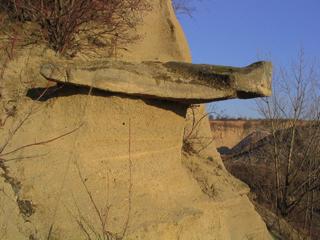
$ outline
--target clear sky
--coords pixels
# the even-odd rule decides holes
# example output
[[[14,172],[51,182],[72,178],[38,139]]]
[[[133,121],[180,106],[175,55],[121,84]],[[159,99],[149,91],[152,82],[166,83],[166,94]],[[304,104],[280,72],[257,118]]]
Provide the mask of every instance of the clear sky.
[[[300,49],[303,48],[306,56],[310,58],[320,58],[320,0],[202,0],[199,2],[195,1],[196,10],[191,18],[183,15],[179,17],[187,37],[192,53],[193,63],[203,63],[234,66],[245,66],[251,63],[264,58],[272,61],[275,66],[286,66],[296,57]],[[229,100],[216,103],[217,107],[230,116],[258,117],[255,109],[255,104],[253,100]]]

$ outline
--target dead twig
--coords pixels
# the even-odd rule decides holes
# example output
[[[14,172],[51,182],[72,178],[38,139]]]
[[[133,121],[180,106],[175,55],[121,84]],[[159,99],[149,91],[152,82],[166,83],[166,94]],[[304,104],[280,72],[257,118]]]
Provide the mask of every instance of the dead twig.
[[[44,145],[55,141],[71,134],[80,129],[83,125],[82,123],[81,125],[74,129],[68,132],[53,138],[46,140],[29,144],[25,145],[22,146],[8,152],[2,153],[0,155],[1,158],[10,154],[12,154],[22,150],[26,148],[29,148],[35,146]]]

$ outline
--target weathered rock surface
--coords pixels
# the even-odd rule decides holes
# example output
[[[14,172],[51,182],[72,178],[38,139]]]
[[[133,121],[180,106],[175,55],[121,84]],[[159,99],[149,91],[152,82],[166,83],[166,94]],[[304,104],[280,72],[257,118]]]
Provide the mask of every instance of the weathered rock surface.
[[[157,62],[150,62],[134,63],[109,60],[89,63],[49,63],[42,65],[40,72],[46,79],[57,82],[97,88],[103,90],[159,99],[163,99],[188,103],[202,103],[224,99],[237,98],[250,98],[260,96],[269,96],[271,93],[271,76],[272,70],[271,63],[265,62],[258,62],[244,68],[240,68],[208,65],[200,65],[178,62],[169,62],[165,63]]]
[[[268,122],[263,120],[222,120],[216,119],[218,120],[211,120],[210,125],[211,129],[215,136],[215,143],[221,154],[228,154],[233,147],[234,147],[241,141],[248,136],[254,133],[258,133],[257,138],[260,132],[262,134],[268,129]]]
[[[47,89],[47,81],[39,77],[40,66],[45,62],[56,62],[57,58],[34,48],[26,48],[8,63],[1,86],[1,104],[15,103],[17,112],[6,119],[1,116],[0,147],[0,239],[16,240],[33,239],[67,240],[92,239],[149,239],[161,240],[230,239],[270,239],[266,226],[246,196],[248,188],[229,174],[224,167],[213,143],[208,120],[202,117],[204,110],[203,105],[194,110],[195,115],[189,113],[186,121],[187,105],[175,102],[151,99],[69,86],[60,86]],[[190,61],[189,51],[182,31],[172,11],[171,1],[161,0],[153,0],[154,10],[147,16],[145,24],[139,30],[145,38],[140,42],[128,47],[128,51],[122,55],[119,61],[141,62],[146,61]],[[181,154],[184,136],[192,129],[194,119],[203,119],[196,132],[199,139],[211,140],[205,149],[193,142],[198,155]],[[45,91],[45,98],[41,97]]]

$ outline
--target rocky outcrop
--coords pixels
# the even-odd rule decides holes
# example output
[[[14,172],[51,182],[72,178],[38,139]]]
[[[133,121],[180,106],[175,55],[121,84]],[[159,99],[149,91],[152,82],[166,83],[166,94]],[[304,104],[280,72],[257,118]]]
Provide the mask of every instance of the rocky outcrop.
[[[204,105],[190,109],[188,104],[178,102],[171,99],[188,99],[184,94],[174,98],[174,91],[168,90],[172,97],[157,99],[147,99],[144,94],[129,93],[129,88],[119,91],[98,91],[98,87],[87,82],[74,86],[67,84],[50,85],[39,73],[44,62],[56,63],[63,60],[43,49],[29,47],[21,50],[14,60],[8,64],[1,83],[3,88],[1,103],[5,104],[15,102],[16,114],[6,110],[6,121],[1,130],[0,167],[0,238],[12,240],[27,239],[151,239],[157,240],[178,239],[188,240],[201,239],[270,239],[266,226],[246,196],[248,187],[231,176],[225,169],[213,143],[208,121],[204,116]],[[146,16],[145,23],[139,30],[140,36],[146,36],[139,43],[135,43],[119,56],[121,62],[134,62],[139,66],[144,66],[143,61],[171,61],[190,62],[190,56],[184,36],[172,10],[171,1],[155,0],[153,4],[154,10]],[[269,93],[269,82],[259,90],[260,84],[252,85],[257,90],[245,88],[240,73],[238,81],[239,86],[231,85],[232,96],[238,95],[237,90],[248,92],[253,96]],[[75,72],[71,81],[94,80],[90,72]],[[197,143],[196,138],[209,140],[205,148]],[[192,147],[194,153],[182,152],[185,143]],[[101,69],[101,79],[108,79],[109,73]],[[189,102],[202,99],[198,91],[196,99],[191,95]],[[177,64],[186,71],[188,64]],[[202,86],[196,77],[196,89]],[[157,62],[166,72],[168,67]],[[125,80],[126,67],[120,80]],[[72,60],[76,63],[84,60],[79,58]],[[244,75],[246,81],[253,76]],[[65,69],[65,65],[58,65],[59,68]],[[44,75],[52,80],[45,70]],[[63,71],[62,76],[70,73]],[[138,75],[134,75],[138,83]],[[88,88],[81,85],[93,86]]]
[[[256,132],[262,134],[269,129],[269,125],[267,121],[263,120],[243,120],[221,119],[222,120],[217,119],[217,120],[210,120],[210,126],[215,138],[215,142],[218,149],[220,153],[225,154],[238,144],[241,141],[248,136]]]
[[[146,97],[176,101],[187,103],[203,103],[213,101],[238,97],[239,98],[250,98],[258,96],[267,96],[271,94],[271,63],[265,62],[258,62],[244,68],[240,68],[208,65],[200,65],[178,62],[169,62],[165,63],[157,62],[149,62],[135,63],[115,61],[109,60],[89,63],[85,62],[76,63],[48,63],[41,66],[40,73],[48,80],[60,83],[70,84],[95,88],[108,91],[128,94],[136,96]]]

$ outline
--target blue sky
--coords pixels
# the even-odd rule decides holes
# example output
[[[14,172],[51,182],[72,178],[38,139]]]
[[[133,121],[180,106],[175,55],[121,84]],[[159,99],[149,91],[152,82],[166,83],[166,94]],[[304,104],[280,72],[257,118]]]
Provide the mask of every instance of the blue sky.
[[[300,49],[303,48],[307,58],[316,58],[320,57],[320,0],[202,0],[198,2],[194,0],[196,8],[192,18],[183,15],[179,17],[190,45],[191,50],[194,63],[202,63],[237,66],[245,66],[251,63],[264,58],[272,61],[275,66],[286,66],[296,57]],[[255,109],[255,104],[253,100],[228,100],[214,104],[230,116],[258,117]]]

